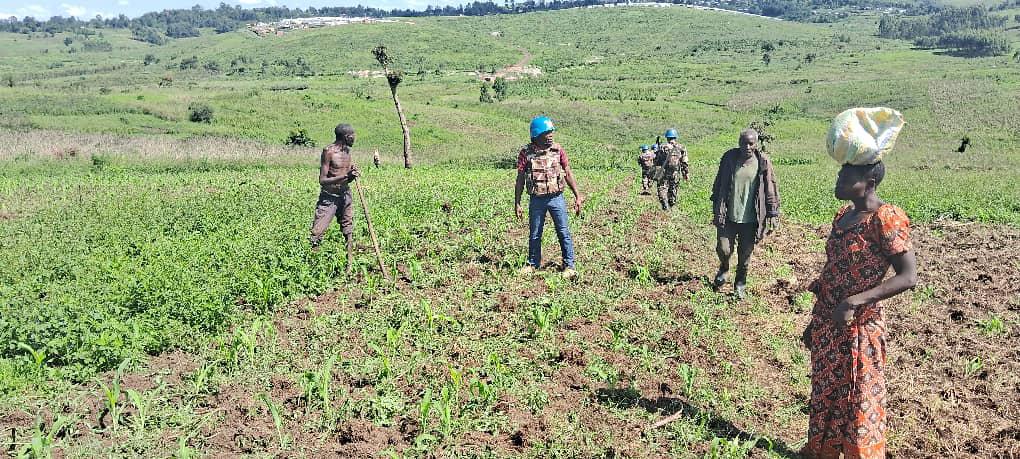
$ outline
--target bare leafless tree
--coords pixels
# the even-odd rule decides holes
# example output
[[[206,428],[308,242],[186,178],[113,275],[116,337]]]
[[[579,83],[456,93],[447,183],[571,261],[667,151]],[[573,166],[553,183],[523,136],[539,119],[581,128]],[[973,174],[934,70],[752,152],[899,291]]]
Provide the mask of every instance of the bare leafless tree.
[[[397,94],[398,85],[403,81],[404,75],[403,70],[391,68],[393,60],[388,54],[385,45],[379,45],[372,51],[375,58],[384,69],[385,74],[398,115],[403,135],[403,148],[404,166],[409,169],[412,168],[410,131]]]

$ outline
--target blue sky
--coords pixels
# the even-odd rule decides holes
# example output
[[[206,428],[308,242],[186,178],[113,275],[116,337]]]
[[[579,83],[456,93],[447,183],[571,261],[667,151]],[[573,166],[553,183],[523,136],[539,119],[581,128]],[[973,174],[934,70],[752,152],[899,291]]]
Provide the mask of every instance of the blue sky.
[[[197,4],[207,8],[216,8],[221,1],[170,0],[0,0],[0,18],[32,16],[38,19],[47,19],[52,16],[74,16],[80,19],[90,19],[98,15],[106,17],[124,14],[130,17],[135,17],[147,12],[166,9],[187,8]],[[323,0],[319,2],[312,0],[222,0],[226,3],[250,8],[274,5],[284,5],[291,7],[353,6],[359,4],[383,9],[402,8],[424,9],[429,5],[467,4],[468,0],[339,0]]]

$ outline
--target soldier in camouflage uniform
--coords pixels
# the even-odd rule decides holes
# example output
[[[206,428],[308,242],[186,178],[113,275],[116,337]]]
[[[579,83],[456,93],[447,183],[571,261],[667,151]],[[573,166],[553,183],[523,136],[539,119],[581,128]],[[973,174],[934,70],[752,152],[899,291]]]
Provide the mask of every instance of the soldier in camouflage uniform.
[[[661,169],[655,171],[658,182],[658,196],[663,209],[668,212],[676,203],[680,176],[685,181],[689,181],[689,167],[687,151],[683,145],[677,142],[678,134],[675,129],[670,129],[665,132],[667,143],[660,145],[657,151],[654,166]]]
[[[335,142],[325,147],[321,155],[319,180],[320,190],[310,231],[310,242],[313,250],[318,250],[324,234],[335,217],[339,216],[339,221],[346,244],[347,252],[347,271],[351,271],[353,252],[353,200],[349,185],[360,176],[360,171],[351,158],[350,148],[355,142],[355,131],[350,124],[341,124],[335,127]]]
[[[641,145],[640,149],[641,151],[637,159],[637,160],[642,172],[642,190],[640,194],[649,195],[653,180],[652,174],[655,157],[655,153],[649,145]]]

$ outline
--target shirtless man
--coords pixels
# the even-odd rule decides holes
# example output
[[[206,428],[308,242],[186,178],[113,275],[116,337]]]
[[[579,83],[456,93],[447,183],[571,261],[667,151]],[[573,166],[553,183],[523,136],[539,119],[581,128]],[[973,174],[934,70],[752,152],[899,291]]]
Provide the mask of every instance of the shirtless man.
[[[339,216],[341,231],[345,239],[347,250],[347,272],[351,271],[353,256],[353,200],[349,185],[360,176],[360,171],[351,159],[350,147],[354,145],[356,135],[352,126],[348,124],[338,124],[334,130],[336,138],[335,142],[325,147],[321,154],[319,179],[320,191],[311,228],[310,240],[313,250],[317,250],[327,229],[335,216]]]

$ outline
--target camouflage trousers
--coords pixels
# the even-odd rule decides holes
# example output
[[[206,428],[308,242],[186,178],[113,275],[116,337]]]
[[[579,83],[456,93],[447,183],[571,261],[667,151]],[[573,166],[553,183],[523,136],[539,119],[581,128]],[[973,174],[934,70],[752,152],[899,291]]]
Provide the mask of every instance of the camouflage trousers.
[[[676,204],[680,177],[679,176],[679,171],[664,171],[664,174],[662,178],[658,183],[658,197],[663,209],[668,209]]]
[[[652,187],[654,180],[652,176],[653,167],[642,167],[642,182],[641,180],[642,187],[642,193],[649,193]]]

